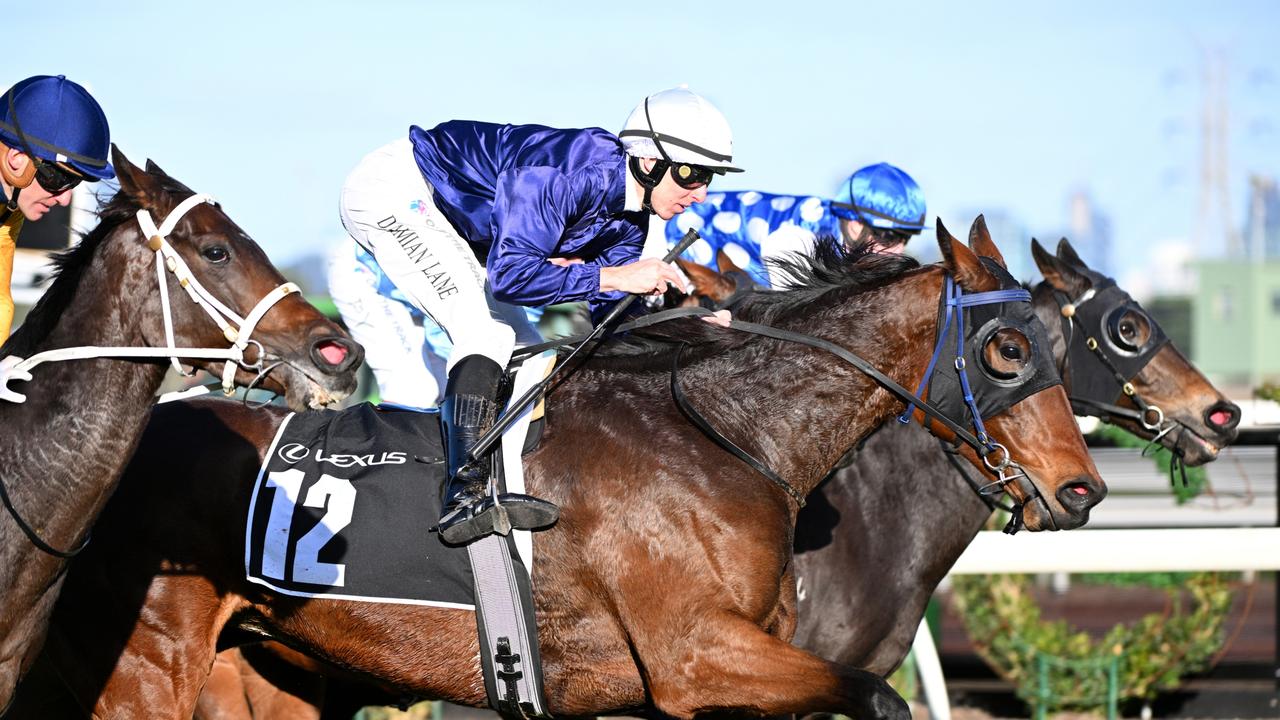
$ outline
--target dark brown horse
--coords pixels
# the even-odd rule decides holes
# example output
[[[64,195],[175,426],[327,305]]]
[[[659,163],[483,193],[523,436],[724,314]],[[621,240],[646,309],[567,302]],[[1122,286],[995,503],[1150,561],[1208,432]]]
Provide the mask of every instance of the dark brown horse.
[[[796,623],[791,548],[797,505],[788,494],[731,457],[683,418],[669,396],[670,343],[642,342],[588,359],[552,394],[544,443],[525,460],[529,488],[563,508],[559,524],[535,536],[535,600],[551,710],[560,715],[610,714],[651,708],[676,718],[714,711],[779,714],[833,711],[861,717],[907,717],[906,707],[879,676],[826,661],[788,644]],[[189,717],[211,668],[220,636],[232,644],[270,637],[404,694],[476,705],[484,703],[473,614],[469,611],[285,597],[244,581],[243,516],[259,464],[284,414],[222,402],[198,401],[160,407],[89,553],[72,571],[45,653],[47,676],[68,684],[78,711],[102,717]],[[692,320],[672,328],[686,343],[682,385],[706,415],[804,495],[810,492],[845,453],[904,404],[861,372],[812,347],[735,333]],[[839,267],[813,267],[801,288],[751,299],[741,315],[822,338],[855,352],[899,382],[914,386],[925,373],[937,328],[938,299],[947,273],[969,292],[997,291],[1004,281],[977,255],[939,228],[944,265],[915,268],[912,261],[869,256]],[[1064,391],[1052,385],[988,419],[987,428],[1024,468],[1039,497],[1022,496],[1028,529],[1077,528],[1106,491],[1077,432]],[[1000,325],[978,349],[987,362],[1010,373],[1035,360],[1036,348],[1018,331]],[[35,682],[21,709],[36,716],[45,694]],[[999,257],[984,231],[970,237],[977,253]]]
[[[799,586],[799,623],[794,642],[824,658],[888,675],[905,658],[935,588],[993,511],[951,463],[937,441],[917,427],[888,423],[816,490],[797,519],[795,568]],[[1064,238],[1055,257],[1033,240],[1033,254],[1045,280],[1032,290],[1035,310],[1049,331],[1054,356],[1080,415],[1095,415],[1149,440],[1159,435],[1159,443],[1193,466],[1209,462],[1235,438],[1239,412],[1171,343],[1154,348],[1139,371],[1127,377],[1136,392],[1130,397],[1102,362],[1090,362],[1086,346],[1091,335],[1106,347],[1105,333],[1116,333],[1121,343],[1139,349],[1160,333],[1154,319],[1120,292],[1093,316],[1116,320],[1102,327],[1067,321],[1062,307],[1110,284],[1110,280],[1087,267]],[[1135,399],[1162,409],[1165,422],[1153,429],[1134,418]],[[1118,406],[1106,412],[1083,394],[1088,386],[1108,388]],[[918,507],[910,517],[899,509],[912,502]],[[1099,296],[1073,308],[1078,316]]]
[[[33,367],[31,380],[11,387],[27,396],[23,404],[0,403],[0,475],[10,508],[0,512],[0,706],[6,706],[19,679],[39,650],[70,553],[81,543],[112,492],[146,424],[168,364],[166,358],[96,359],[51,362]],[[192,192],[150,163],[143,172],[115,149],[112,156],[122,189],[102,208],[100,224],[73,249],[58,258],[58,277],[21,326],[0,350],[0,356],[33,357],[48,350],[85,346],[116,347],[164,347],[166,340],[156,268],[156,240],[150,247],[136,216],[143,209],[159,223]],[[282,363],[259,384],[286,393],[293,406],[318,406],[342,399],[353,390],[362,350],[337,327],[294,293],[271,305],[254,330],[246,362]],[[184,215],[166,238],[197,280],[230,309],[243,316],[285,282],[258,246],[215,205],[201,202]],[[226,348],[224,333],[188,296],[178,279],[166,271],[175,345],[181,348]],[[196,359],[191,363],[220,373],[224,363]],[[238,369],[237,380],[246,384],[256,375]]]
[[[817,488],[797,519],[795,568],[799,590],[799,619],[794,643],[824,658],[887,675],[904,659],[935,589],[994,509],[976,493],[975,475],[953,465],[936,440],[918,426],[887,423]],[[1173,345],[1151,343],[1162,334],[1154,319],[1109,280],[1087,266],[1064,237],[1055,257],[1033,239],[1032,252],[1045,280],[1033,289],[1034,308],[1048,330],[1055,359],[1078,414],[1095,416],[1163,446],[1189,465],[1206,464],[1235,439],[1239,412]],[[744,277],[726,256],[718,258],[720,273],[697,265],[681,264],[694,283],[692,298],[715,307],[738,295]],[[1138,371],[1117,380],[1105,362],[1091,361],[1090,336],[1107,352],[1137,356],[1137,350],[1151,346]],[[1141,422],[1138,403],[1159,408],[1163,423]],[[897,510],[911,501],[921,506],[912,517]],[[901,482],[885,483],[883,478],[902,475]],[[1124,382],[1132,382],[1134,393],[1124,393]],[[1098,390],[1102,397],[1088,398],[1088,389]]]

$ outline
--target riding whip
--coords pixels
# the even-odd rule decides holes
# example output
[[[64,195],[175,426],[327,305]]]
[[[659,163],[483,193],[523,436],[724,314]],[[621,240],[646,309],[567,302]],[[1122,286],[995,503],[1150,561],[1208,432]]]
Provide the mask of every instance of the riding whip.
[[[605,317],[590,334],[572,349],[562,362],[558,363],[551,373],[508,407],[497,420],[491,429],[480,438],[470,452],[467,461],[473,462],[486,455],[501,436],[520,416],[526,408],[538,400],[558,374],[581,349],[597,339],[621,317],[636,299],[638,295],[630,294],[618,301]],[[685,235],[662,259],[662,263],[670,263],[701,237],[695,230],[690,229]]]

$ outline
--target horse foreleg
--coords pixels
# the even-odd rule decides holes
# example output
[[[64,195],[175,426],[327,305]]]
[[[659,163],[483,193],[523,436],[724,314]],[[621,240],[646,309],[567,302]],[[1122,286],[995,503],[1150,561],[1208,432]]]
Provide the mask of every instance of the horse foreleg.
[[[193,717],[198,696],[213,666],[217,635],[240,599],[220,596],[208,580],[196,575],[161,575],[152,578],[143,603],[104,611],[91,605],[102,593],[67,595],[55,618],[58,635],[67,642],[45,644],[58,672],[83,707],[92,708],[96,720],[141,718],[187,720]]]
[[[208,679],[199,697],[193,720],[254,720],[245,686],[245,681],[241,674],[241,658],[237,647],[218,654]]]
[[[677,718],[690,718],[704,712],[729,712],[771,716],[824,712],[844,714],[860,720],[910,720],[909,707],[879,675],[828,662],[786,643],[745,618],[724,615],[711,620],[705,618],[652,628],[653,632],[633,633],[633,640],[645,674],[653,702],[660,711]]]

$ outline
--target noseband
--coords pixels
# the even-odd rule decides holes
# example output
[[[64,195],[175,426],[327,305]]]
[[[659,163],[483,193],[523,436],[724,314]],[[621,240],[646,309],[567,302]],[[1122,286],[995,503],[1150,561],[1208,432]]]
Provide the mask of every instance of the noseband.
[[[148,247],[155,253],[157,274],[166,338],[166,348],[82,346],[45,351],[18,362],[14,367],[14,371],[27,371],[45,362],[95,358],[168,358],[180,374],[190,375],[181,368],[178,358],[226,359],[221,388],[229,395],[234,392],[234,377],[237,367],[258,371],[257,383],[265,372],[263,368],[264,348],[250,337],[257,324],[270,308],[289,294],[300,291],[297,285],[291,282],[280,285],[263,297],[243,319],[207,291],[166,239],[186,213],[200,204],[217,204],[208,194],[195,194],[176,206],[157,229],[148,210],[142,209],[137,212],[138,223],[148,241]],[[166,270],[174,275],[189,297],[203,309],[223,331],[231,348],[179,348],[175,346],[172,317],[165,274]],[[46,543],[20,515],[12,503],[2,478],[0,478],[0,500],[26,536],[41,551],[63,559],[71,558],[84,549],[90,538],[89,534],[71,551],[61,551]],[[252,342],[259,350],[257,362],[250,364],[244,358],[244,350]],[[161,400],[172,399],[173,392]]]

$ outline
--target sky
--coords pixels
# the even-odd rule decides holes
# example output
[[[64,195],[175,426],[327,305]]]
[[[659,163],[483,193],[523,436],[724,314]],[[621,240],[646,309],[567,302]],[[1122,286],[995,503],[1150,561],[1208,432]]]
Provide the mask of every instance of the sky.
[[[114,141],[136,164],[149,157],[193,189],[213,194],[280,266],[295,263],[344,239],[336,208],[343,179],[364,154],[421,126],[457,119],[617,129],[645,95],[683,83],[708,98],[728,117],[735,134],[735,163],[748,171],[715,187],[831,197],[842,177],[865,164],[888,161],[910,172],[923,187],[930,210],[961,236],[977,211],[1008,213],[1043,240],[1055,240],[1067,225],[1069,195],[1083,190],[1112,222],[1118,275],[1142,278],[1192,235],[1198,204],[1202,73],[1206,57],[1221,58],[1227,71],[1231,221],[1244,218],[1248,175],[1280,175],[1280,56],[1274,49],[1280,2],[860,2],[607,3],[603,2],[241,2],[196,3],[67,0],[5,8],[6,46],[0,86],[34,74],[63,74],[89,87],[107,111]],[[1029,238],[995,237],[997,244],[1028,244]]]

